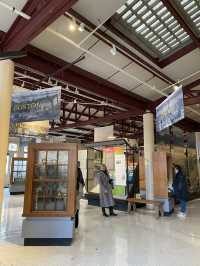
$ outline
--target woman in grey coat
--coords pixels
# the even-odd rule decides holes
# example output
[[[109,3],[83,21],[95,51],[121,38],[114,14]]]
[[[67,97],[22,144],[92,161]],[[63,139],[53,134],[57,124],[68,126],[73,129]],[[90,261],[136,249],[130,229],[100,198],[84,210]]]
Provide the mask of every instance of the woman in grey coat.
[[[118,215],[114,213],[113,210],[114,202],[112,192],[112,183],[106,167],[103,163],[101,166],[100,164],[100,169],[96,171],[95,177],[100,187],[100,205],[102,208],[102,210],[103,216],[108,217],[109,215],[107,215],[105,208],[109,208],[110,213],[110,216],[114,216]]]

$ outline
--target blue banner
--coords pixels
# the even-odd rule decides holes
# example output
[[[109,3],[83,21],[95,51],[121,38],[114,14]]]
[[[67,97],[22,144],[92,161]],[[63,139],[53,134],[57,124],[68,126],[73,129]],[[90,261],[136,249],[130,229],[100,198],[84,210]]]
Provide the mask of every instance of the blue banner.
[[[182,87],[181,87],[178,89],[164,100],[156,109],[156,128],[157,132],[158,132],[172,125],[181,120],[185,118],[184,105],[183,94]]]
[[[16,123],[36,121],[51,120],[58,120],[60,117],[61,91],[61,87],[54,87],[52,88],[33,91],[28,91],[18,92],[14,94],[12,98],[11,117],[11,123]]]

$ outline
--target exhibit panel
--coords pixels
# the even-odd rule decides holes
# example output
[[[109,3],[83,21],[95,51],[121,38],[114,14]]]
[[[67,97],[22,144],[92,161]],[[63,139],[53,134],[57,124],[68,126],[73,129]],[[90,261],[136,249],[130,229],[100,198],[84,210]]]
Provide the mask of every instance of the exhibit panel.
[[[173,176],[172,169],[173,171],[172,164],[172,157],[170,153],[166,153],[165,151],[156,151],[154,152],[153,153],[153,182],[154,198],[155,200],[159,200],[164,202],[164,206],[163,206],[165,214],[168,214],[172,212],[173,208],[173,200],[170,198],[168,188],[170,187],[172,180],[172,174]],[[140,154],[139,161],[139,167],[140,189],[140,193],[142,198],[145,198],[146,190],[145,174],[144,167],[144,156]]]
[[[74,220],[76,209],[76,193],[77,171],[77,165],[78,153],[76,144],[55,143],[53,144],[33,144],[29,146],[28,159],[28,172],[27,176],[25,194],[23,216],[27,218],[24,220],[22,232],[25,239],[25,245],[33,244],[37,242],[40,245],[41,238],[46,239],[47,237],[47,245],[55,240],[64,244],[72,240],[74,228]],[[44,229],[42,234],[38,240],[38,231],[41,227],[45,228],[45,224],[47,227],[51,226],[51,236],[48,237],[47,229]],[[58,237],[58,231],[63,230],[63,237]],[[60,229],[56,227],[60,224]]]

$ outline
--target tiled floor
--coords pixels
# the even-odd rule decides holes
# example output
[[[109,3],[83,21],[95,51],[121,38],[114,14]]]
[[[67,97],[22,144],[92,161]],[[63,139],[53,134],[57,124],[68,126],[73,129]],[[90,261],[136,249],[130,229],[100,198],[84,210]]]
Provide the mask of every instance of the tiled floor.
[[[81,225],[79,230],[76,234],[75,241],[71,247],[23,247],[23,240],[20,236],[22,219],[21,217],[23,200],[23,196],[6,196],[4,204],[2,221],[0,231],[0,266],[80,266],[162,266],[200,266],[200,200],[193,201],[189,205],[189,213],[187,218],[183,221],[178,219],[175,215],[157,220],[152,216],[148,214],[143,214],[129,215],[125,213],[119,213],[118,217],[107,218],[103,218],[98,208],[88,206],[83,200],[80,218]]]

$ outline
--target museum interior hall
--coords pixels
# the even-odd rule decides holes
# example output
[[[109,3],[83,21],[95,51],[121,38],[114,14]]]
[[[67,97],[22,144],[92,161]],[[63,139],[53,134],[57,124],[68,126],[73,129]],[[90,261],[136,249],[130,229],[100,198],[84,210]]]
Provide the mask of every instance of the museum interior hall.
[[[200,266],[200,229],[199,224],[200,216],[200,0],[4,0],[0,1],[0,221],[0,266],[144,266]]]

